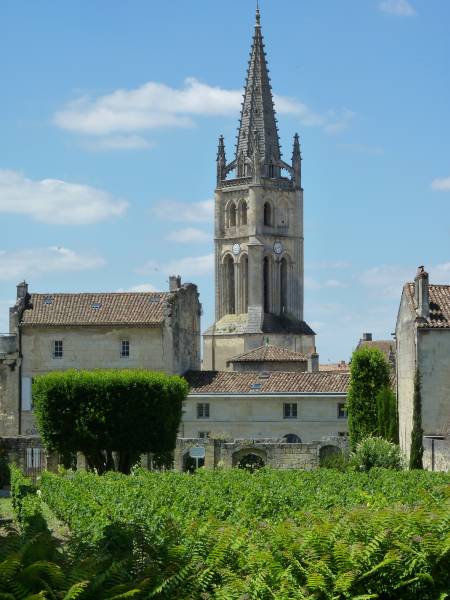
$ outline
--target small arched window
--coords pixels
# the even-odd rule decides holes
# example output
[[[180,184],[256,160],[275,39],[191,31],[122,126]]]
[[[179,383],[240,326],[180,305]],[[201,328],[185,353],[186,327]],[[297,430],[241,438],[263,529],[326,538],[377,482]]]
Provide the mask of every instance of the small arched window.
[[[292,434],[288,434],[283,437],[283,442],[288,443],[302,443],[301,439],[298,435],[294,434],[290,433]]]
[[[241,225],[247,225],[247,213],[248,209],[247,202],[244,201],[241,206]]]
[[[236,221],[237,211],[236,206],[233,202],[230,207],[229,226],[231,227],[235,227],[236,225]]]
[[[272,224],[272,209],[270,203],[266,202],[264,205],[264,225],[267,226],[271,226]]]

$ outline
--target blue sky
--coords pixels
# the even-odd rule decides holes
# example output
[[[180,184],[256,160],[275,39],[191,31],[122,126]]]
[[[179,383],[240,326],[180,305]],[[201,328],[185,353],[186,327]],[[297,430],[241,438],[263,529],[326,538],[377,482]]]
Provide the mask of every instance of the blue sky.
[[[204,309],[203,329],[213,320],[212,223],[211,203],[215,181],[215,158],[218,136],[224,134],[229,158],[233,154],[240,102],[254,22],[254,0],[213,1],[99,0],[71,2],[4,0],[1,4],[0,65],[3,83],[0,98],[0,331],[7,331],[7,308],[15,296],[15,284],[25,276],[32,291],[111,291],[135,289],[166,289],[168,273],[175,272],[198,284]],[[316,330],[321,362],[348,359],[362,332],[371,330],[376,337],[388,337],[394,329],[402,283],[413,278],[418,264],[425,264],[433,283],[450,283],[450,127],[449,110],[450,2],[443,0],[261,0],[262,22],[285,159],[290,159],[293,134],[298,131],[302,141],[305,202],[306,319]]]

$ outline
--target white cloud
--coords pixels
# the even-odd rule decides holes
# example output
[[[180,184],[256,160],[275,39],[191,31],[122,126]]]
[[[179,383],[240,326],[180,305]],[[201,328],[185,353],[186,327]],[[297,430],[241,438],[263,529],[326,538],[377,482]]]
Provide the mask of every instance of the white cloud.
[[[446,192],[450,191],[450,177],[446,177],[448,178],[438,178],[433,180],[431,184],[431,186],[432,190],[437,191],[442,191]]]
[[[116,291],[118,292],[155,292],[159,291],[155,286],[149,283],[142,283],[144,284],[139,284],[126,289],[121,288]]]
[[[0,213],[20,214],[32,217],[34,220],[51,224],[66,225],[81,225],[94,223],[105,219],[122,215],[126,211],[128,204],[121,200],[117,200],[109,193],[90,186],[53,179],[35,180],[27,179],[20,173],[14,171],[0,170]]]
[[[306,276],[304,279],[305,288],[308,290],[319,290],[325,288],[343,288],[348,286],[345,283],[335,279],[329,279],[323,282],[318,281],[311,277]]]
[[[168,128],[187,128],[195,126],[195,118],[203,116],[216,116],[237,115],[242,101],[242,90],[229,90],[203,83],[192,77],[184,80],[184,86],[178,89],[159,82],[148,82],[137,88],[129,90],[121,89],[97,98],[81,97],[69,103],[54,115],[54,123],[62,129],[91,136],[107,136]],[[331,110],[324,113],[315,112],[306,105],[294,98],[274,96],[276,110],[281,114],[296,116],[302,125],[320,127],[326,132],[332,134],[338,133],[347,127],[355,114],[346,108],[340,111]],[[130,148],[144,142],[135,140],[135,145],[128,143]],[[116,147],[123,148],[126,143],[122,140]],[[114,142],[105,142],[110,150]]]
[[[360,282],[367,287],[376,287],[380,296],[391,298],[400,298],[402,288],[405,282],[410,281],[414,278],[414,273],[411,269],[395,265],[384,265],[364,271],[359,277]]]
[[[351,263],[347,261],[339,260],[335,261],[323,261],[307,263],[306,268],[311,270],[324,269],[330,270],[339,269],[346,269],[351,267]]]
[[[134,135],[128,136],[115,136],[105,137],[98,139],[93,139],[86,143],[87,148],[94,151],[126,150],[138,150],[152,148],[155,144],[142,137]]]
[[[186,228],[170,232],[169,233],[166,238],[167,240],[172,241],[176,243],[202,243],[211,241],[212,237],[209,233],[203,231],[196,228]]]
[[[395,265],[383,265],[385,266],[375,267],[364,272],[359,277],[359,281],[364,285],[368,287],[376,287],[381,295],[386,298],[400,299],[401,293],[403,286],[406,282],[413,282],[417,269]],[[441,284],[448,284],[450,281],[450,262],[426,266],[425,267],[429,273],[430,279],[430,283]]]
[[[0,251],[0,280],[9,280],[18,281],[31,276],[35,278],[40,275],[51,272],[68,272],[94,269],[102,266],[106,263],[101,257],[78,254],[72,250],[60,247],[50,247],[48,248],[26,249],[13,252]]]
[[[383,0],[378,5],[380,10],[387,13],[399,16],[416,16],[416,10],[408,0]]]
[[[159,202],[151,208],[151,212],[158,218],[163,219],[167,221],[191,223],[204,222],[212,222],[214,214],[214,200],[209,200],[191,203],[184,203],[168,200]]]
[[[371,145],[356,143],[341,143],[338,148],[359,154],[367,154],[376,156],[380,156],[384,154],[384,148],[379,145]]]
[[[161,272],[168,276],[173,274],[181,275],[184,280],[187,277],[208,275],[214,271],[214,253],[206,255],[193,257],[185,257],[178,259],[171,260],[164,264],[158,262],[153,260],[148,261],[136,270],[139,274],[151,274],[157,272]]]

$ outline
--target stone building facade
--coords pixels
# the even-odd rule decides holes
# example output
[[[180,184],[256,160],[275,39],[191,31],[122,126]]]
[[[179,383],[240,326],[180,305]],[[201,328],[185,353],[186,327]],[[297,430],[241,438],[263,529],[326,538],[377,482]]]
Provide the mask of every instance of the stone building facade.
[[[417,368],[421,379],[422,413],[422,426],[424,433],[424,466],[429,469],[450,470],[450,285],[434,285],[429,283],[429,276],[423,267],[419,267],[415,280],[404,285],[396,325],[397,388],[400,446],[409,460],[413,419],[414,376]]]
[[[298,134],[294,136],[292,160],[289,164],[282,160],[272,94],[261,29],[258,10],[245,88],[235,156],[231,162],[227,162],[224,141],[220,138],[217,159],[217,184],[215,194],[215,322],[204,334],[204,368],[208,370],[226,370],[228,362],[232,357],[268,343],[306,354],[315,352],[315,332],[305,323],[303,312],[304,284],[304,269],[303,192],[301,178],[301,155]]]
[[[185,405],[179,436],[183,438],[206,438],[210,436],[231,440],[244,439],[268,439],[309,444],[317,440],[347,437],[348,427],[345,405],[350,377],[348,373],[268,372],[191,372],[186,374],[191,390]]]
[[[55,370],[78,369],[145,369],[174,374],[182,374],[191,369],[200,369],[200,321],[201,309],[196,285],[182,284],[180,278],[170,277],[170,292],[152,293],[129,293],[29,294],[26,282],[18,285],[17,302],[10,312],[10,335],[0,338],[0,435],[36,435],[31,399],[31,386],[33,377]],[[2,347],[9,352],[1,354]]]

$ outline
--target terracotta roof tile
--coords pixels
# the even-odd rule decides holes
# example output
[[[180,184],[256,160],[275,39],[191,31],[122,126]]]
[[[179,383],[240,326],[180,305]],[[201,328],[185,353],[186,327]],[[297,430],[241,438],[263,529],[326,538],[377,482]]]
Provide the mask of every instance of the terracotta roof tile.
[[[306,354],[292,351],[285,348],[279,347],[272,345],[264,345],[230,359],[228,362],[303,362],[307,361],[308,357]]]
[[[31,294],[31,301],[33,308],[25,311],[22,318],[21,324],[25,326],[39,326],[43,327],[66,326],[154,326],[164,322],[164,305],[170,293],[146,293],[130,292],[128,293],[90,293],[68,294]]]
[[[418,327],[445,328],[450,328],[450,285],[435,285],[429,284],[429,291],[430,314],[428,319],[422,323],[417,323]],[[410,282],[405,284],[404,288],[410,308],[414,314],[416,310],[415,289],[415,284]]]
[[[388,361],[396,354],[396,344],[394,340],[361,340],[358,344],[357,348],[361,348],[366,347],[372,348],[374,347],[379,349],[385,356]]]
[[[324,372],[350,372],[350,365],[344,361],[340,361],[342,362],[336,363],[320,364],[319,367],[319,371]]]
[[[316,372],[312,373],[302,372],[271,372],[268,377],[261,377],[261,372],[189,371],[185,376],[191,388],[191,394],[222,393],[239,394],[262,393],[338,393],[336,394],[347,393],[350,379],[349,373],[325,373]]]

